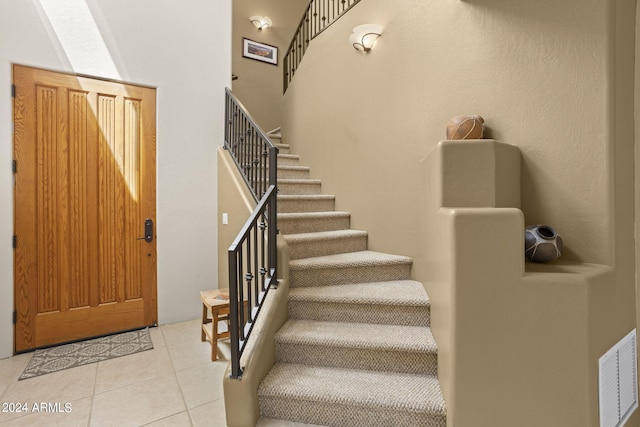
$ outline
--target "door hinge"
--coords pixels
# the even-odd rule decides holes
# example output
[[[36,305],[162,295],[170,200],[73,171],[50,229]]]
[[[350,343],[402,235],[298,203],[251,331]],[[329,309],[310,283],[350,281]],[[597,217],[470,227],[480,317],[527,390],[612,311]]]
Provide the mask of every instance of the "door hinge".
[[[16,249],[18,244],[17,237],[15,234],[13,237],[13,248]]]
[[[17,162],[18,161],[14,160],[12,162],[12,171],[15,175],[17,172]]]
[[[17,97],[16,96],[16,85],[14,84],[12,84],[11,89],[11,93],[13,98]]]
[[[14,325],[17,324],[17,311],[13,311],[13,323]]]

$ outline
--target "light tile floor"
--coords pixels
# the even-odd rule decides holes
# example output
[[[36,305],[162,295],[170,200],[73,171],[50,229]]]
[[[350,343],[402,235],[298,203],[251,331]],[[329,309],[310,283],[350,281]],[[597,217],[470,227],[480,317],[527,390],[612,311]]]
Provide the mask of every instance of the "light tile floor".
[[[226,426],[222,381],[230,353],[228,339],[218,342],[220,360],[214,362],[210,360],[210,343],[200,341],[200,319],[169,325],[164,325],[150,330],[154,349],[136,354],[41,376],[21,381],[17,380],[31,358],[32,352],[0,360],[0,426],[88,426],[92,427],[111,426],[150,426],[157,427]],[[54,411],[33,412],[33,405],[43,403]],[[17,405],[22,408],[26,402],[28,412],[17,412]]]

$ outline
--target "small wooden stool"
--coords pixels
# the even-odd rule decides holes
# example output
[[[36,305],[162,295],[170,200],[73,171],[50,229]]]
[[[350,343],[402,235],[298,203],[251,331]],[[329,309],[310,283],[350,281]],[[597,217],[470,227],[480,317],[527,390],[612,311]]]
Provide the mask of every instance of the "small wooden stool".
[[[211,360],[214,361],[218,359],[217,354],[217,340],[230,337],[229,329],[226,332],[218,333],[218,322],[223,321],[229,321],[229,296],[228,289],[217,289],[217,290],[200,291],[200,298],[203,304],[202,311],[201,341],[210,341],[212,349],[211,356]],[[206,326],[210,323],[212,324],[211,330]],[[211,312],[211,317],[208,316],[208,312]]]

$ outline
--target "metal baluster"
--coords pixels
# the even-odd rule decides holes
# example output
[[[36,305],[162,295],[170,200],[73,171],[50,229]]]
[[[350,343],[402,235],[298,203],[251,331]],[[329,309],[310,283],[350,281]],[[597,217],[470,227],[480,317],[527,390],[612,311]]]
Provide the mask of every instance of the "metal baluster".
[[[225,148],[229,149],[229,127],[231,123],[230,120],[229,114],[230,110],[229,105],[229,97],[228,93],[225,92],[225,135],[224,140]]]
[[[262,194],[260,190],[259,175],[258,165],[257,158],[257,141],[258,137],[254,127],[252,125],[251,130],[251,153],[252,175],[252,181],[254,189],[255,194],[262,198]]]
[[[245,146],[244,142],[245,120],[244,115],[239,116],[239,134],[238,138],[239,142],[239,156],[238,160],[242,171],[246,177],[245,160]]]
[[[239,161],[239,133],[240,129],[239,128],[240,124],[239,117],[239,110],[238,106],[234,102],[234,130],[232,138],[233,138],[234,150],[234,156],[237,162]]]
[[[262,194],[266,193],[268,186],[267,176],[268,170],[268,160],[267,141],[263,141],[262,147],[261,160],[263,166],[261,180],[262,178]]]
[[[237,265],[237,253],[230,250],[228,256],[229,279],[230,303],[230,314],[231,322],[230,326],[231,350],[231,358],[232,370],[231,375],[233,378],[237,378],[241,375],[239,363],[240,357],[239,349],[238,322],[237,287],[238,286],[236,273]]]
[[[266,236],[265,231],[267,227],[266,220],[264,212],[261,217],[260,227],[261,233],[261,239],[260,237],[261,245],[261,266],[260,270],[261,280],[261,290],[264,292],[266,289],[266,271],[267,273],[265,258],[265,246]]]
[[[253,230],[254,230],[254,257],[253,255],[254,265],[255,279],[252,283],[254,287],[254,305],[256,308],[259,304],[259,284],[258,275],[260,271],[259,266],[259,259],[258,230],[258,226],[257,223]]]
[[[242,268],[243,260],[243,245],[241,245],[240,250],[238,254],[238,262],[236,267],[238,270],[238,299],[236,302],[238,305],[239,314],[238,319],[239,339],[244,342],[246,338],[244,334],[245,317],[244,308],[244,285],[242,281],[243,275],[243,266]]]
[[[252,249],[251,235],[249,235],[247,239],[247,243],[246,264],[247,271],[245,275],[246,286],[247,296],[247,311],[248,309],[247,318],[247,322],[252,322],[251,316],[252,300],[252,286],[253,276],[251,267]],[[244,298],[241,304],[244,310]]]
[[[330,11],[330,6],[328,1],[326,0],[324,0],[325,6],[325,13],[323,25],[323,30],[325,29],[328,24],[328,22]]]
[[[268,253],[269,267],[272,281],[276,279],[275,274],[277,267],[277,248],[276,235],[278,231],[277,226],[277,160],[278,148],[273,145],[270,149],[270,163],[272,167],[270,171],[270,185],[274,186],[276,190],[270,200],[268,207],[268,239],[269,249]]]
[[[332,17],[331,22],[333,22],[336,18],[338,15],[337,9],[336,8],[338,5],[339,4],[335,1],[337,0],[331,0],[332,2]]]

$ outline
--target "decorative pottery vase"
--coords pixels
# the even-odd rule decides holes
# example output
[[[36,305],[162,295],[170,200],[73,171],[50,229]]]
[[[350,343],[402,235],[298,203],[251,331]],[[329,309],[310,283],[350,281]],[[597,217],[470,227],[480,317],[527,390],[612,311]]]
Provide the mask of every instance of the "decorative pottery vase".
[[[535,225],[533,226],[527,226],[525,232],[525,256],[529,261],[541,263],[556,260],[561,255],[563,248],[563,240],[551,226],[541,225]]]
[[[483,127],[484,119],[478,115],[474,115],[470,116],[456,116],[448,121],[446,133],[448,140],[479,139],[482,139],[483,135]]]

